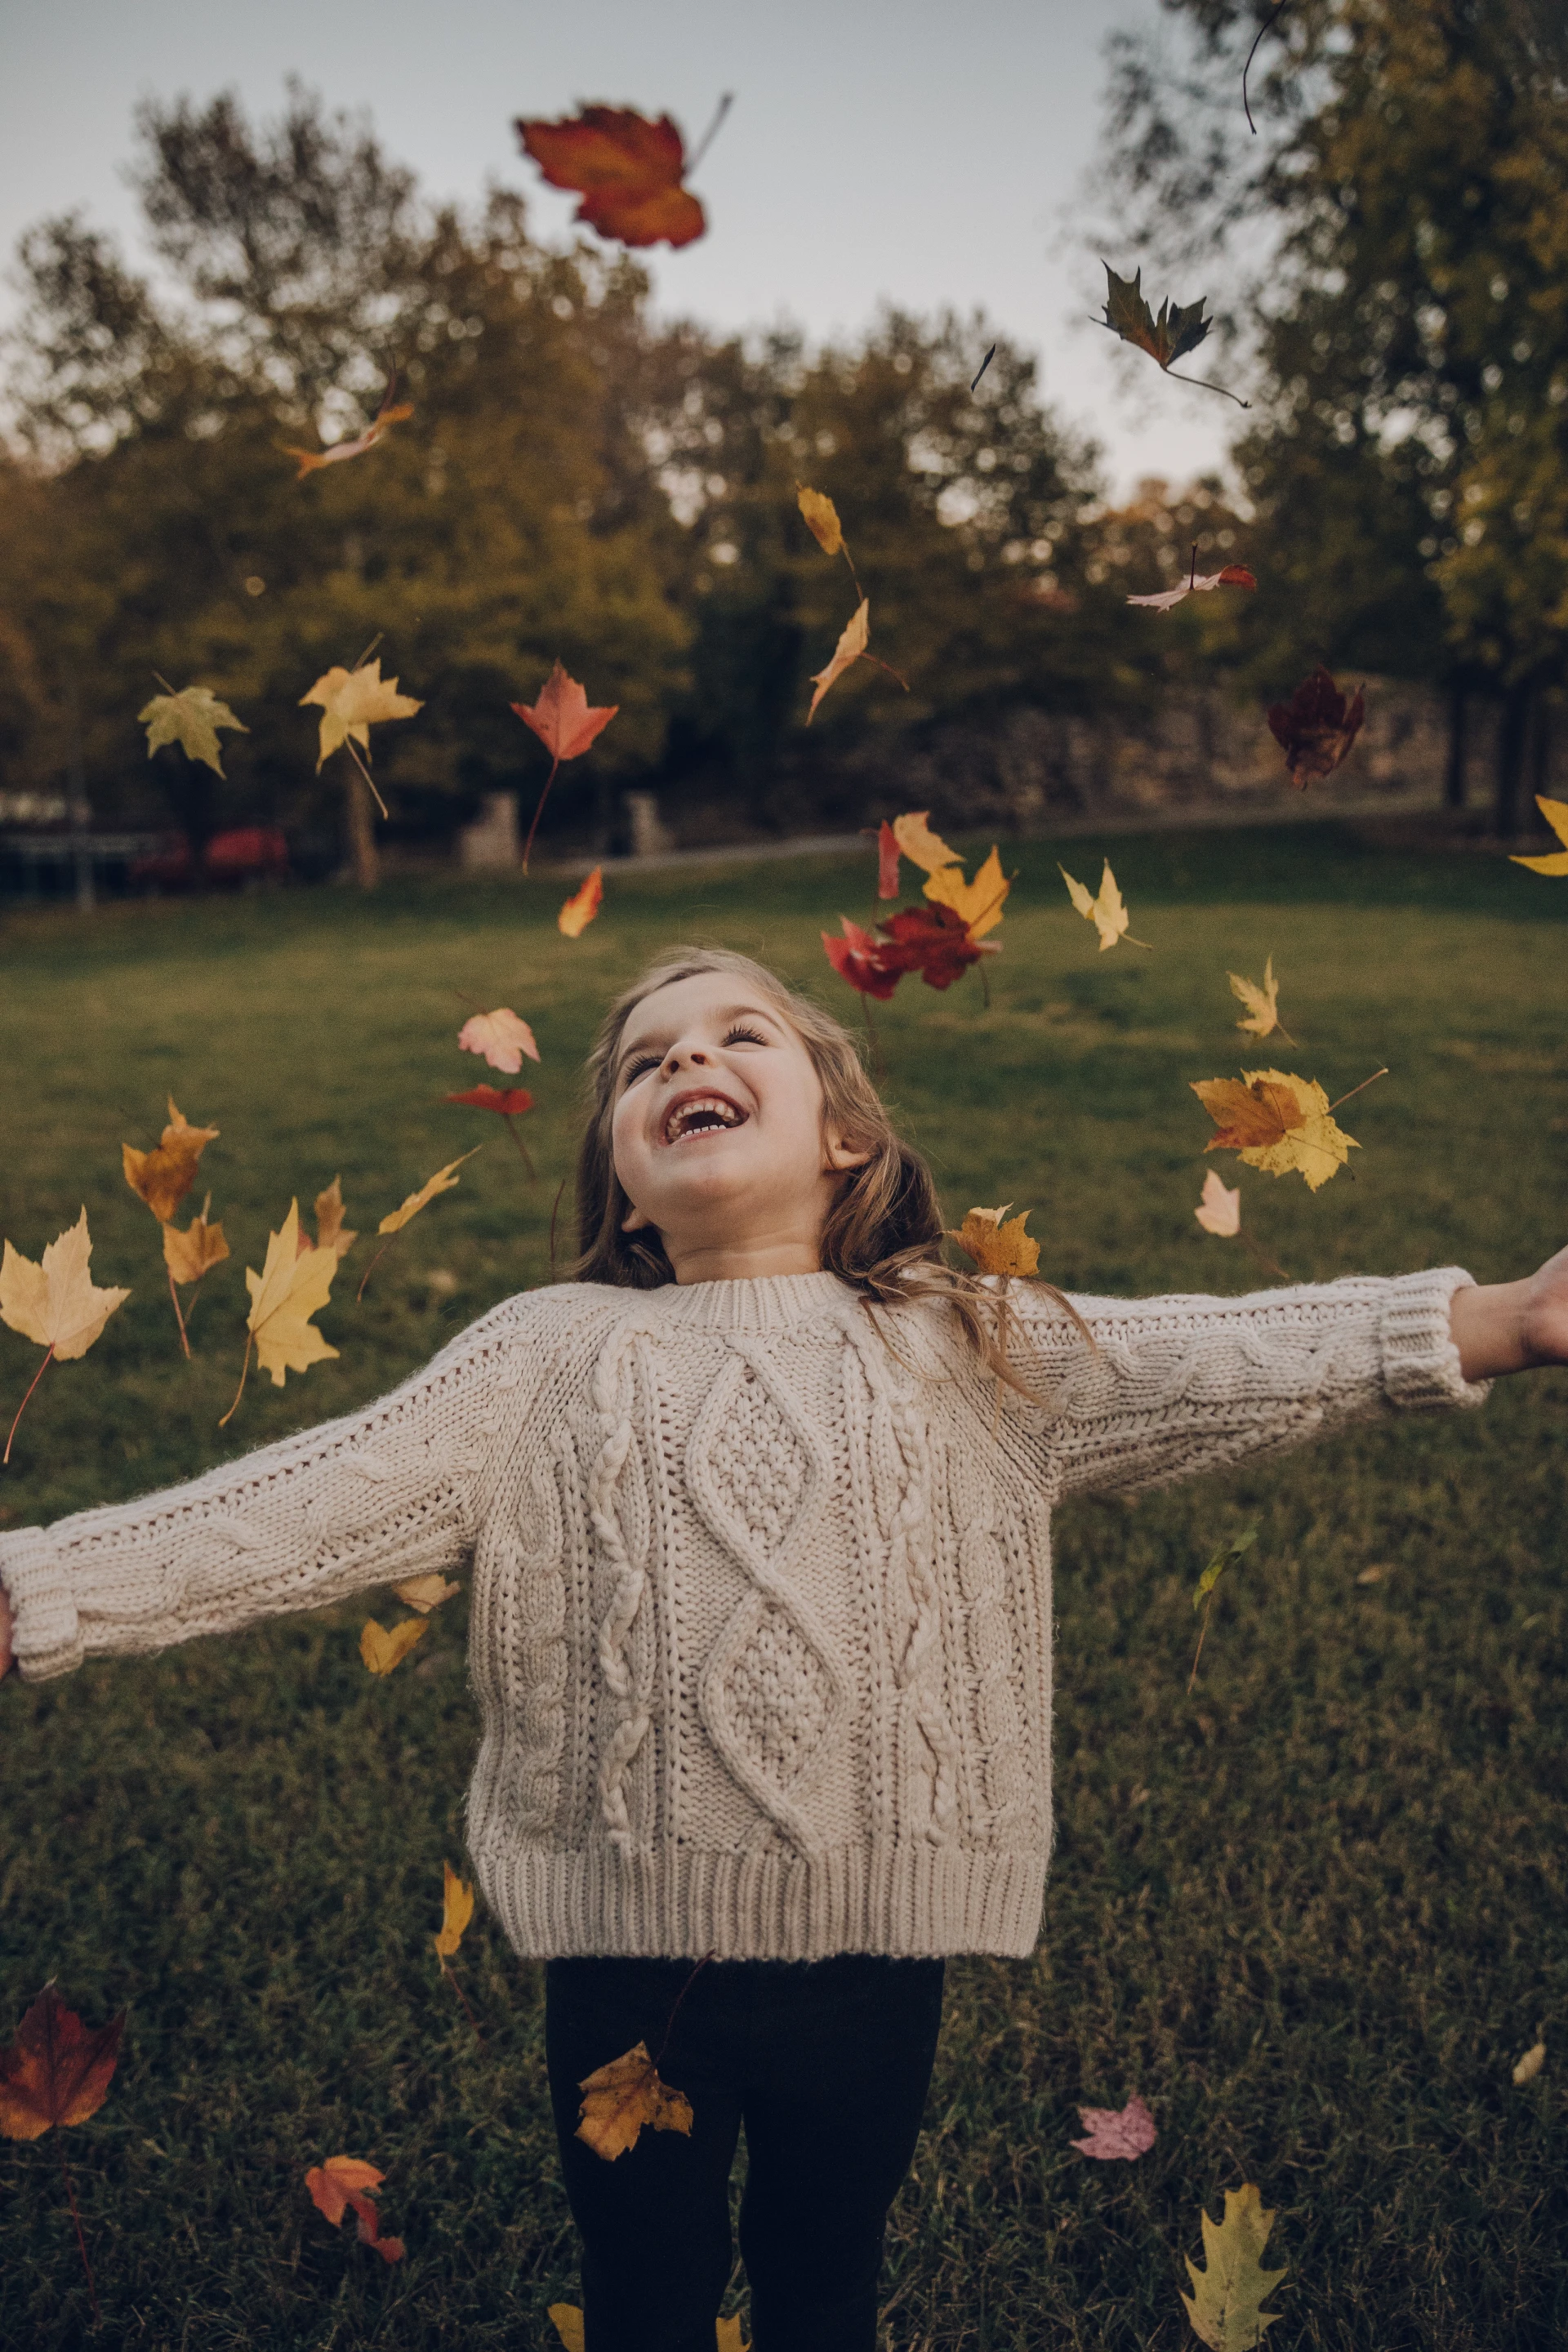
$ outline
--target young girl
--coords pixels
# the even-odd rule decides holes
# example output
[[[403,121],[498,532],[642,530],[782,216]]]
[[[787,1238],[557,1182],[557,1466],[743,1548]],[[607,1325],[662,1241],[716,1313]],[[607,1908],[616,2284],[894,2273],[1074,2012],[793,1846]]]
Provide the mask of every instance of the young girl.
[[[709,2352],[731,2262],[727,2180],[743,2122],[749,2168],[741,2226],[756,2352],[872,2352],[885,2214],[912,2154],[934,2052],[946,1954],[1032,1952],[1050,1843],[1050,1508],[1063,1493],[1136,1489],[1301,1442],[1360,1417],[1482,1401],[1489,1376],[1568,1358],[1568,1250],[1526,1281],[1480,1289],[1457,1268],[1225,1298],[1064,1299],[1042,1286],[993,1287],[948,1271],[930,1173],[895,1135],[843,1028],[749,959],[715,950],[656,963],[611,1009],[593,1055],[594,1107],[580,1160],[578,1279],[508,1299],[382,1402],[154,1496],[0,1537],[0,1659],[41,1680],[96,1654],[147,1653],[428,1571],[472,1569],[471,1669],[483,1729],[468,1801],[468,1845],[483,1894],[518,1953],[547,1958],[547,2058],[566,2185],[581,2235],[587,2352]],[[575,2138],[583,2077],[642,2041],[693,2110],[691,2135],[650,2131],[613,2164]]]

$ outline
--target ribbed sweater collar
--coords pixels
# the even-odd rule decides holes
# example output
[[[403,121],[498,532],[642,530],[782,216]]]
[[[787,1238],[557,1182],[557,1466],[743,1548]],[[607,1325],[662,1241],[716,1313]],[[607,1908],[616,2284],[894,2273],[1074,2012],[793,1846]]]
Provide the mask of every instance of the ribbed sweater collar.
[[[696,1329],[763,1332],[783,1330],[843,1308],[857,1294],[834,1274],[821,1272],[773,1277],[719,1280],[685,1285],[668,1284],[651,1293],[624,1294],[629,1306],[635,1297],[652,1306],[660,1318],[674,1327]]]

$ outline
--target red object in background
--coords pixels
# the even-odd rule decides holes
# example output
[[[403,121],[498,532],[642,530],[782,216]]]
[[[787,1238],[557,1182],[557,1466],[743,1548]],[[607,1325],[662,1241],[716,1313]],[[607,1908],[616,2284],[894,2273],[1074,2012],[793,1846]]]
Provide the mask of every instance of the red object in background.
[[[214,883],[241,883],[252,877],[286,876],[290,862],[284,833],[274,827],[241,827],[217,833],[208,842],[204,861],[205,880]],[[191,887],[196,876],[187,840],[180,839],[171,849],[132,862],[128,877],[132,884],[173,888]]]

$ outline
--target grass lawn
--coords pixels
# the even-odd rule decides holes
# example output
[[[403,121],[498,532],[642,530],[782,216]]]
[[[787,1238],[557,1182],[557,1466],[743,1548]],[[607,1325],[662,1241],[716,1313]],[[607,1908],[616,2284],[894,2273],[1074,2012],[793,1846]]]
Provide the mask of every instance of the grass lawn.
[[[1505,2352],[1568,2336],[1568,2202],[1563,2167],[1568,1960],[1563,1833],[1567,1374],[1505,1383],[1483,1413],[1390,1425],[1140,1502],[1076,1505],[1058,1524],[1058,1846],[1040,1948],[1032,1962],[957,1961],[927,2130],[889,2241],[888,2344],[938,2352],[1128,2351],[1193,2344],[1176,2293],[1225,2188],[1253,2180],[1276,2210],[1277,2352]],[[0,2342],[41,2352],[89,2340],[88,2305],[57,2156],[70,2158],[110,2345],[208,2352],[548,2347],[547,2305],[577,2296],[543,2089],[541,1975],[477,1918],[457,1965],[487,2034],[481,2050],[432,1957],[444,1855],[457,1864],[473,1738],[459,1600],[391,1678],[366,1675],[356,1640],[371,1602],[0,1694],[0,2039],[48,1977],[90,2021],[130,2008],[120,2072],[98,2116],[56,2140],[0,2146]],[[373,1397],[505,1294],[548,1279],[550,1206],[573,1150],[577,1066],[605,999],[655,946],[691,937],[744,947],[856,1011],[821,959],[817,929],[868,912],[870,857],[613,878],[603,918],[574,945],[553,928],[560,885],[392,886],[368,904],[337,892],[11,915],[0,928],[1,1231],[32,1257],[88,1204],[99,1280],[133,1287],[90,1356],[46,1372],[0,1483],[0,1526],[16,1527],[151,1488]],[[1025,845],[987,1010],[973,978],[943,996],[910,981],[878,1018],[888,1095],[936,1169],[954,1223],[971,1203],[1028,1203],[1054,1279],[1100,1291],[1245,1290],[1264,1277],[1194,1223],[1209,1124],[1185,1083],[1275,1058],[1243,1051],[1225,971],[1283,974],[1281,1063],[1342,1093],[1384,1062],[1394,1072],[1342,1114],[1363,1148],[1321,1193],[1242,1170],[1245,1222],[1296,1279],[1461,1262],[1483,1281],[1525,1272],[1568,1235],[1567,890],[1495,859],[1383,852],[1328,827],[1121,841],[1114,860],[1141,938],[1106,956],[1067,903],[1049,844]],[[363,1237],[320,1324],[342,1355],[277,1391],[254,1371],[236,1421],[219,1432],[242,1360],[243,1276],[288,1208],[338,1175],[362,1232],[439,1165],[481,1139],[486,1150],[402,1236],[356,1307]],[[235,1255],[205,1286],[182,1360],[153,1220],[121,1180],[120,1143],[155,1141],[166,1096],[223,1133],[202,1164]],[[531,1020],[541,1045],[532,1187],[499,1125],[438,1098],[489,1074],[454,1047],[466,1008],[503,1002]],[[392,2269],[328,2230],[303,2193],[305,2168],[342,2150],[373,2158],[408,2259]],[[1160,2137],[1135,2166],[1075,2156],[1076,2102],[1116,2106],[1141,2091]],[[1221,1588],[1194,1695],[1192,1584],[1215,1542],[1257,1521],[1258,1547]],[[5,1423],[39,1359],[0,1331]],[[1545,2068],[1516,2089],[1512,2063],[1545,2031]],[[1094,887],[1100,857],[1075,842],[1064,862]]]

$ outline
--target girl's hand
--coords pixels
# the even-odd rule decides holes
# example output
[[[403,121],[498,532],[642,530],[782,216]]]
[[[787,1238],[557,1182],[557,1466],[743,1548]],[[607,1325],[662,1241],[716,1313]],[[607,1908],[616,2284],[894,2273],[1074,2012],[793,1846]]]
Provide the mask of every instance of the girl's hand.
[[[1568,1362],[1568,1247],[1548,1260],[1533,1276],[1511,1284],[1471,1286],[1455,1292],[1451,1303],[1451,1332],[1460,1354],[1461,1372],[1468,1381],[1477,1381],[1527,1369]]]
[[[13,1658],[12,1644],[12,1612],[3,1586],[0,1586],[0,1678],[4,1677],[10,1669]]]

